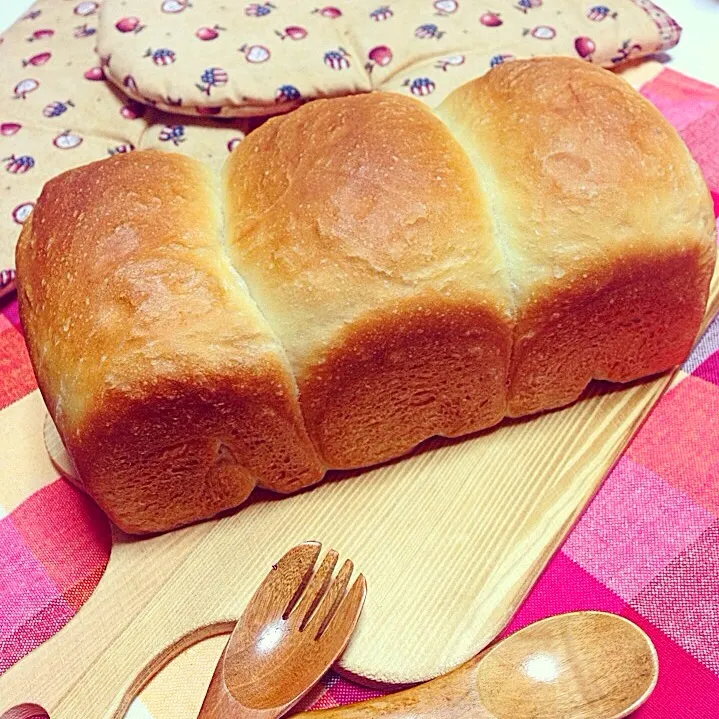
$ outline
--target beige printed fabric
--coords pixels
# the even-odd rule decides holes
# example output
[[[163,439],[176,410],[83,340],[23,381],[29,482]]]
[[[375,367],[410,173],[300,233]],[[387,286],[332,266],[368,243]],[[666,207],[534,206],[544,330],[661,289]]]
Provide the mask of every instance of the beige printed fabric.
[[[248,4],[240,0],[103,0],[40,0],[0,38],[0,248],[0,279],[11,276],[2,270],[14,267],[14,249],[21,226],[31,211],[44,183],[59,172],[117,153],[152,147],[185,153],[217,167],[261,118],[243,119],[244,114],[270,115],[314,97],[378,89],[408,93],[434,105],[459,84],[484,73],[491,65],[525,54],[577,53],[594,62],[617,65],[626,58],[672,46],[679,37],[678,26],[647,0],[611,0],[611,7],[575,0],[489,0],[497,9],[478,9],[468,0],[398,0],[382,6],[368,0],[332,0],[334,6],[287,0]],[[270,59],[260,62],[264,55],[255,47],[268,47]],[[172,47],[173,56],[157,52]],[[174,57],[174,63],[155,59]]]
[[[31,211],[44,183],[61,172],[116,153],[153,147],[186,153],[218,167],[235,144],[243,138],[251,125],[247,120],[215,120],[211,118],[182,118],[150,108],[131,99],[108,82],[95,50],[99,3],[86,0],[40,0],[11,28],[0,37],[0,178],[0,270],[14,267],[14,249],[21,226]]]
[[[106,62],[108,77],[131,98],[167,111],[188,115],[251,116],[281,113],[307,100],[379,89],[411,94],[434,106],[460,84],[509,59],[546,55],[569,55],[607,66],[675,46],[681,30],[673,19],[648,0],[606,0],[610,5],[597,4],[596,0],[490,0],[485,7],[469,0],[350,0],[332,0],[332,6],[311,0],[270,0],[263,2],[208,0],[193,3],[187,0],[105,0],[100,15],[97,49]]]

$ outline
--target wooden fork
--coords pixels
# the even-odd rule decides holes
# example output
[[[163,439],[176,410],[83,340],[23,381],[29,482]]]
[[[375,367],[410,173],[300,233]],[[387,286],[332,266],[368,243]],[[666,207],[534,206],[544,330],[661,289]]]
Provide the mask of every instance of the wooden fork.
[[[313,571],[322,547],[319,542],[307,542],[293,548],[275,564],[252,598],[239,620],[217,665],[199,715],[199,719],[270,719],[283,715],[313,686],[342,653],[356,625],[366,595],[366,582],[362,575],[348,588],[353,569],[352,561],[346,560],[335,578],[331,578],[338,559],[337,551],[329,550],[318,568]]]

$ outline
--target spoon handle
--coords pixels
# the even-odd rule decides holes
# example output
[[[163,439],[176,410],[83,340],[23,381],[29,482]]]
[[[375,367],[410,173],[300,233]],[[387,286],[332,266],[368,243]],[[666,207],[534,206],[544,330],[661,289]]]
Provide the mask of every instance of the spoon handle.
[[[477,671],[485,651],[451,672],[427,682],[390,695],[354,704],[325,710],[308,712],[294,715],[293,719],[366,719],[377,717],[393,717],[397,719],[468,719],[496,719],[494,715],[484,707],[476,689]]]

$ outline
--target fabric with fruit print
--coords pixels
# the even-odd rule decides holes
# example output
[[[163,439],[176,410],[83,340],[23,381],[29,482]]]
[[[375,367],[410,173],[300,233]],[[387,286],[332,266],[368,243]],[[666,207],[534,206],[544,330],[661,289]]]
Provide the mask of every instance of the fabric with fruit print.
[[[379,38],[399,58],[412,58],[397,64],[398,70],[393,73],[391,64],[377,76],[382,90],[408,93],[435,107],[457,87],[502,62],[539,55],[566,55],[609,67],[630,59],[671,47],[679,41],[680,29],[674,20],[646,0],[610,0],[610,6],[574,0],[500,0],[478,8],[463,0],[431,0],[420,4],[424,11],[418,25],[429,21],[428,7],[434,9],[437,29],[444,34],[440,40],[443,52],[431,51],[419,59],[411,55],[415,48],[406,33],[401,37],[390,38],[389,33]],[[406,25],[418,21],[407,12],[408,5],[402,5],[405,14],[399,13],[400,1],[393,15]]]
[[[574,0],[495,0],[479,8],[466,0],[390,0],[386,4],[337,0],[327,6],[301,0],[223,4],[224,0],[103,0],[40,0],[1,37],[4,73],[0,90],[0,216],[0,269],[14,267],[14,247],[21,224],[27,220],[44,182],[67,169],[115,154],[148,147],[181,152],[219,166],[229,152],[262,117],[291,109],[306,99],[376,89],[403,92],[435,106],[454,88],[501,62],[532,54],[566,54],[609,65],[676,43],[679,31],[675,23],[648,0],[608,0],[608,6]],[[257,117],[229,121],[216,115]],[[107,50],[102,43],[106,36],[117,45]]]
[[[343,0],[327,5],[308,0],[227,3],[223,0],[192,3],[182,0],[105,0],[99,17],[98,44],[100,54],[107,59],[106,73],[111,80],[136,100],[184,115],[253,116],[282,113],[309,99],[379,89],[409,93],[435,106],[454,88],[502,61],[537,55],[569,55],[607,66],[674,46],[681,31],[673,20],[648,0],[607,0],[608,5],[572,0],[491,0],[486,7],[467,0],[388,0],[377,4]]]
[[[204,118],[177,118],[129,98],[106,80],[106,58],[100,58],[95,51],[99,3],[92,0],[40,0],[1,37],[3,73],[0,83],[0,188],[0,271],[14,266],[14,247],[22,224],[26,221],[45,182],[55,175],[79,165],[138,148],[152,147],[186,153],[219,166],[231,148],[244,137],[248,129],[247,120],[220,121]],[[210,66],[197,81],[208,95],[224,83],[222,69]],[[10,274],[5,273],[0,293],[7,291],[12,281]]]
[[[100,21],[98,48],[101,55],[108,58],[107,74],[122,90],[139,101],[178,113],[191,115],[250,116],[273,114],[291,109],[304,99],[372,90],[371,80],[360,58],[355,57],[347,28],[345,8],[293,2],[286,10],[272,2],[231,5],[218,1],[192,4],[175,0],[148,3],[143,0],[121,0],[104,6]]]

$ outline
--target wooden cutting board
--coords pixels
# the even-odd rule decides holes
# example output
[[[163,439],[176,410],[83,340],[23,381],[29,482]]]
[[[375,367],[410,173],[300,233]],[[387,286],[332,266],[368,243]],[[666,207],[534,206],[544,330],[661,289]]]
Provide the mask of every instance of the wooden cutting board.
[[[134,696],[151,676],[185,647],[205,637],[228,630],[275,559],[300,540],[315,539],[349,557],[368,579],[368,597],[358,630],[340,664],[345,671],[370,681],[404,683],[426,680],[450,670],[477,653],[501,631],[600,484],[610,467],[672,379],[672,373],[622,388],[597,383],[573,406],[530,419],[511,421],[465,440],[431,440],[408,458],[368,471],[338,474],[313,490],[284,499],[263,493],[229,516],[157,537],[135,540],[116,532],[109,565],[94,594],[66,627],[8,671],[2,680],[3,704],[32,699],[44,705],[55,719],[104,716],[121,696]],[[719,283],[715,275],[706,322],[719,308]],[[51,433],[49,445],[62,464],[60,441]]]

